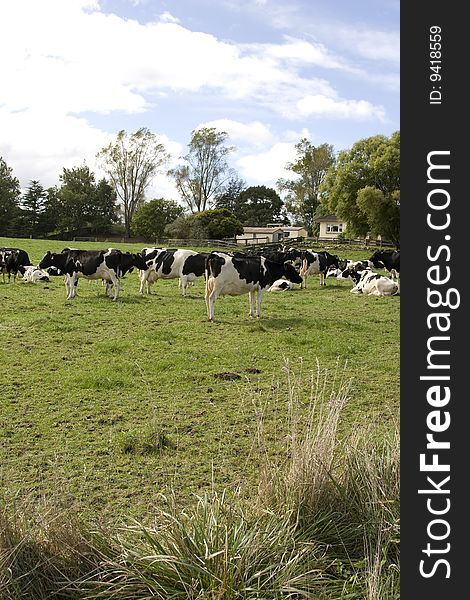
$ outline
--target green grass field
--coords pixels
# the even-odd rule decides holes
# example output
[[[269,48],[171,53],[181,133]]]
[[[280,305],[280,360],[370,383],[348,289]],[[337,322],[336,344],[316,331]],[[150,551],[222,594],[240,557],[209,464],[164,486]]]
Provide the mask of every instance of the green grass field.
[[[263,449],[257,441],[262,421],[263,439],[271,442],[267,452],[272,458],[283,456],[287,417],[288,366],[300,381],[305,381],[305,399],[310,394],[309,373],[319,367],[334,371],[338,362],[353,380],[350,400],[344,410],[339,434],[344,436],[352,430],[381,432],[397,427],[399,416],[399,297],[379,298],[350,294],[351,282],[328,279],[326,288],[320,288],[317,275],[309,279],[309,289],[265,295],[260,322],[248,318],[248,295],[219,299],[216,304],[216,323],[207,322],[202,279],[182,298],[176,280],[156,282],[151,296],[140,296],[136,271],[123,278],[120,299],[112,303],[100,282],[80,280],[75,300],[66,301],[63,277],[52,278],[49,284],[0,283],[1,389],[0,434],[1,485],[7,498],[26,495],[40,499],[54,494],[67,506],[114,521],[133,516],[144,521],[161,493],[175,492],[180,499],[192,502],[193,494],[211,489],[240,488],[248,498],[258,483]],[[102,248],[109,244],[53,242],[0,238],[0,246],[14,246],[27,250],[33,264],[37,264],[47,250],[59,251],[66,245],[83,248]],[[367,258],[371,251],[347,251],[347,258]],[[115,244],[122,250],[140,251],[143,245]]]

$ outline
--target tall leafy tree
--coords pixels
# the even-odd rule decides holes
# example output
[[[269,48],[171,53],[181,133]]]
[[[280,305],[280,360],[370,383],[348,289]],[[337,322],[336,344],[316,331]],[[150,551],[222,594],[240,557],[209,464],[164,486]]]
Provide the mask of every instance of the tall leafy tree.
[[[59,178],[61,183],[58,193],[61,208],[59,225],[63,231],[78,230],[88,225],[91,210],[90,206],[95,188],[95,176],[86,165],[69,169],[65,168]]]
[[[21,201],[23,212],[23,219],[25,228],[24,233],[29,235],[37,233],[38,231],[41,216],[45,209],[45,202],[48,194],[38,180],[31,180],[30,183],[22,197]]]
[[[168,155],[163,144],[158,141],[157,136],[147,128],[140,128],[130,136],[123,130],[119,131],[116,141],[103,148],[97,155],[103,168],[107,174],[122,206],[126,234],[130,236],[132,218],[137,208],[145,200],[145,193],[154,177],[168,161]]]
[[[116,208],[116,195],[111,185],[104,178],[96,185],[95,176],[86,165],[70,169],[64,168],[60,179],[62,184],[57,193],[59,216],[58,224],[61,231],[76,230],[87,228],[96,233],[109,231],[112,224],[117,221]]]
[[[328,171],[335,161],[333,147],[325,143],[315,147],[308,139],[304,138],[295,146],[297,154],[296,160],[286,165],[286,170],[291,171],[298,176],[294,179],[279,179],[276,184],[279,191],[286,194],[285,203],[287,210],[293,216],[294,221],[305,226],[310,234],[314,233],[315,226],[314,221],[321,200],[320,187]]]
[[[133,217],[131,225],[131,230],[134,235],[142,236],[148,239],[158,239],[163,238],[166,226],[172,223],[179,217],[183,215],[184,211],[183,207],[172,201],[168,201],[162,198],[158,199],[154,199],[145,203],[137,209]]]
[[[109,231],[112,225],[118,221],[117,206],[117,196],[115,190],[106,179],[102,178],[95,187],[93,193],[88,216],[89,224],[92,231],[97,233]]]
[[[12,168],[8,166],[3,157],[0,157],[0,235],[8,235],[14,233],[15,225],[15,221],[19,212],[20,186],[19,181],[12,173]]]
[[[215,198],[214,207],[218,209],[227,209],[235,214],[238,208],[240,195],[247,186],[245,181],[236,174],[230,177],[226,184],[216,196]]]
[[[60,224],[62,206],[59,197],[59,191],[57,186],[48,188],[46,192],[46,197],[44,201],[44,208],[39,217],[39,220],[37,228],[39,233],[44,234],[54,232],[59,230],[59,222]]]
[[[234,213],[245,226],[265,226],[270,223],[280,222],[285,223],[289,223],[284,208],[284,204],[280,197],[274,189],[263,186],[250,186],[241,192],[238,197],[235,207]]]
[[[321,187],[324,205],[342,219],[347,221],[349,230],[353,235],[364,236],[368,233],[380,234],[398,244],[399,236],[400,194],[400,132],[396,132],[389,138],[381,134],[360,140],[354,144],[350,150],[339,153],[336,163],[329,171]]]
[[[183,158],[185,163],[169,171],[169,175],[175,179],[176,187],[182,199],[193,213],[203,211],[209,208],[217,195],[223,188],[225,184],[233,175],[233,171],[229,167],[226,159],[229,153],[233,151],[235,147],[226,145],[228,134],[224,132],[220,132],[213,128],[201,128],[192,132],[190,141],[188,145],[190,151]]]

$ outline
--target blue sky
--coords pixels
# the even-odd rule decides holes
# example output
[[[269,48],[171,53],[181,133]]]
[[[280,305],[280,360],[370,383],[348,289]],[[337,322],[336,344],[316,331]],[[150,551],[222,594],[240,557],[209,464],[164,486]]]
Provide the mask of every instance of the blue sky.
[[[25,188],[31,179],[37,179],[46,187],[57,184],[63,168],[85,163],[100,176],[95,156],[122,128],[131,133],[143,126],[158,135],[172,157],[168,168],[180,162],[179,157],[185,154],[192,130],[211,125],[230,134],[228,141],[237,148],[231,155],[231,164],[248,185],[275,185],[277,179],[294,175],[283,168],[295,157],[295,144],[304,136],[315,145],[330,143],[336,151],[347,149],[358,140],[378,133],[388,136],[399,129],[399,2],[390,0],[361,1],[331,0],[173,0],[3,0],[0,27],[0,47],[4,65],[0,95],[0,153]],[[178,200],[173,184],[162,172],[154,181],[148,195]]]

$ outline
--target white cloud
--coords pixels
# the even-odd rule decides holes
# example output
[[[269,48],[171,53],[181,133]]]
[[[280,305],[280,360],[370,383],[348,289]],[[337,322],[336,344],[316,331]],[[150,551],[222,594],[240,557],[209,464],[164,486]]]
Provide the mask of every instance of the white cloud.
[[[296,154],[294,144],[290,142],[277,142],[272,147],[265,151],[248,155],[240,158],[237,162],[237,166],[241,174],[242,178],[253,182],[253,185],[266,185],[270,187],[274,187],[278,178],[292,178],[292,173],[285,170],[286,163],[294,161]]]
[[[279,115],[293,121],[319,117],[382,121],[385,117],[384,109],[363,99],[338,98],[336,90],[324,76],[327,70],[353,72],[350,66],[322,44],[286,36],[280,44],[238,44],[222,41],[213,35],[194,31],[182,26],[170,12],[164,12],[156,20],[144,24],[109,13],[102,13],[97,0],[4,0],[0,23],[0,54],[8,59],[2,62],[2,89],[0,97],[0,153],[25,185],[30,179],[39,179],[44,186],[55,185],[63,167],[75,166],[85,161],[93,169],[97,152],[114,138],[115,133],[92,125],[88,115],[121,113],[151,115],[157,101],[172,94],[209,96],[219,108],[237,102],[247,111],[254,107],[268,119]],[[243,176],[260,182],[271,181],[273,172],[281,176],[285,164],[293,158],[293,142],[275,134],[272,127],[249,117],[246,124],[227,118],[207,122],[227,131],[237,146],[244,147],[237,155]],[[375,43],[380,44],[384,55],[393,55],[394,37],[369,35],[362,40],[361,52],[369,54]],[[181,153],[181,145],[166,137],[167,144],[174,157]],[[256,0],[257,5],[267,4],[262,0]]]
[[[369,102],[362,100],[358,101],[337,99],[318,94],[316,95],[306,96],[297,102],[297,106],[300,114],[305,116],[328,117],[334,119],[349,119],[364,120],[377,119],[381,121],[385,121],[385,109],[373,105]]]
[[[224,131],[229,135],[230,141],[236,143],[241,142],[244,147],[264,147],[269,144],[274,142],[275,137],[268,126],[258,121],[253,121],[248,124],[229,119],[219,119],[200,124],[197,129],[205,127],[213,127],[219,131]]]

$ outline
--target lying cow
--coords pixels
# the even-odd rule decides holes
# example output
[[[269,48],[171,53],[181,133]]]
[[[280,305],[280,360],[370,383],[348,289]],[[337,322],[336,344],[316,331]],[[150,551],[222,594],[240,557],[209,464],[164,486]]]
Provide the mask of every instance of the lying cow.
[[[28,265],[26,266],[20,266],[19,271],[22,275],[22,280],[28,283],[49,282],[50,280],[48,272],[44,270],[40,269],[36,266],[32,265]]]
[[[290,262],[279,263],[271,261],[261,256],[256,257],[233,257],[227,254],[218,252],[211,252],[206,259],[206,276],[205,299],[209,321],[214,321],[214,309],[216,300],[219,296],[230,295],[234,296],[248,293],[250,306],[250,319],[254,316],[255,293],[257,302],[256,315],[261,317],[261,305],[264,291],[269,289],[275,281],[283,277],[294,283],[302,283],[302,278]]]
[[[294,283],[285,279],[278,279],[270,286],[268,290],[269,292],[280,291],[285,291],[292,290],[294,286]]]
[[[398,294],[399,290],[398,284],[389,278],[383,276],[368,269],[356,274],[354,279],[356,284],[351,291],[351,293],[362,293],[366,295],[385,296],[392,296]]]
[[[99,250],[79,250],[65,249],[60,253],[47,252],[39,264],[39,268],[44,269],[50,267],[55,267],[65,275],[66,298],[71,300],[75,297],[79,278],[94,279],[103,279],[106,283],[107,295],[111,295],[114,286],[114,293],[113,300],[117,300],[120,292],[120,279],[126,272],[131,271],[134,267],[140,269],[145,268],[146,264],[139,254],[124,253],[117,249]]]
[[[150,286],[159,279],[179,279],[179,285],[182,291],[182,295],[185,296],[189,285],[193,284],[197,278],[203,276],[205,271],[205,261],[208,253],[200,253],[187,249],[171,249],[155,248],[151,249],[147,248],[140,253],[146,264],[146,269],[140,271],[139,275],[140,281],[140,293],[143,294],[146,286],[147,293],[150,294]]]

